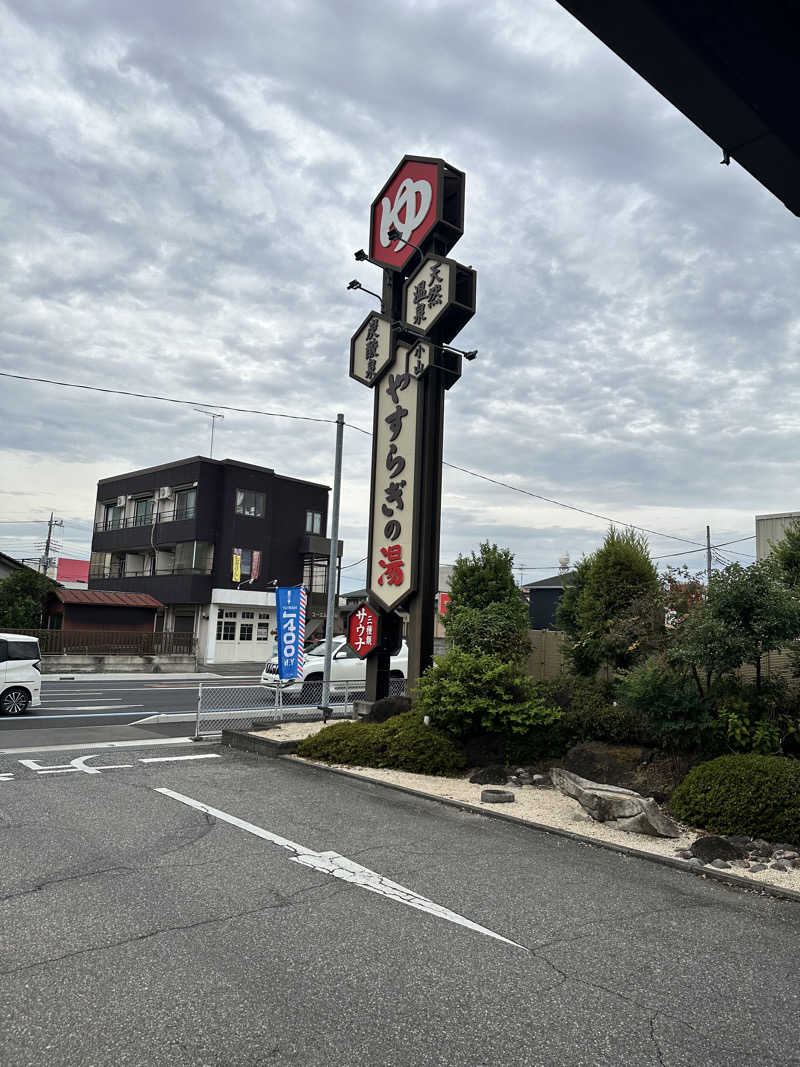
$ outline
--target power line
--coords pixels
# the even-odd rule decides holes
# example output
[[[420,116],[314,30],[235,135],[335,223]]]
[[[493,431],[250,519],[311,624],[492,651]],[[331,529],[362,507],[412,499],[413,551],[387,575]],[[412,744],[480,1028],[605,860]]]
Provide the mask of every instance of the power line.
[[[361,559],[352,563],[346,565],[342,565],[339,569],[342,571],[349,569],[358,565],[366,561],[368,557],[366,556]]]
[[[244,408],[195,400],[191,401],[151,394],[72,383],[56,380],[23,375],[0,371],[0,376],[20,380],[54,385],[69,388],[137,398],[149,399],[181,405],[192,406],[196,405],[219,408],[240,413],[261,415],[315,423],[336,424],[336,420],[328,418],[318,418],[285,413]]]
[[[617,519],[576,506],[565,503],[533,492],[454,464],[443,460],[443,465],[482,480],[511,490],[516,492],[569,510],[600,519],[607,522],[646,533],[695,545],[699,545],[698,541],[643,527],[632,523]]]
[[[241,413],[283,418],[291,420],[335,425],[336,420],[246,408],[195,400],[191,401],[151,394],[88,385],[0,371],[0,376],[18,380],[55,385],[61,387],[154,400],[187,406],[197,405]],[[478,479],[571,511],[645,533],[698,546],[698,541],[658,531],[604,515],[539,494],[443,460],[443,465]],[[355,424],[344,423],[350,428],[366,436],[373,437],[371,432]]]

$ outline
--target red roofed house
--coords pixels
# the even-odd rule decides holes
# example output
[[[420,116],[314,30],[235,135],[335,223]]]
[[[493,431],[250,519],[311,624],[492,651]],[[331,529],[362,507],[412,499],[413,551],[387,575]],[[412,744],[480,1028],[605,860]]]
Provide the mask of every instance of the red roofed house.
[[[47,628],[62,630],[85,630],[128,631],[142,633],[154,633],[156,613],[163,608],[162,603],[149,594],[80,589],[57,588],[48,596],[47,607]]]

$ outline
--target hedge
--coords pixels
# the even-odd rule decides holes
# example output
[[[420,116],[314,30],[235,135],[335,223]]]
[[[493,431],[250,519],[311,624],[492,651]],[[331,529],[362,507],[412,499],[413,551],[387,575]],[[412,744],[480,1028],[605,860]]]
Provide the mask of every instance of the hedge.
[[[442,731],[424,724],[421,713],[412,711],[392,717],[383,723],[341,723],[332,725],[303,740],[298,747],[297,755],[322,762],[402,770],[415,773],[444,776],[456,774],[466,767],[464,751]]]
[[[800,761],[779,757],[750,754],[726,755],[695,766],[672,794],[668,806],[677,819],[718,833],[748,835],[769,841],[800,845]]]

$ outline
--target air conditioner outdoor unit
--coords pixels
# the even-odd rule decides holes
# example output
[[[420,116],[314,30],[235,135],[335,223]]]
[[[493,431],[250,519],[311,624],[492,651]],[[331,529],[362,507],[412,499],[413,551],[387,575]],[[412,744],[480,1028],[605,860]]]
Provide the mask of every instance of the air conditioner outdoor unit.
[[[125,495],[117,496],[116,506],[120,507],[124,507],[127,499]]]
[[[159,488],[158,493],[158,499],[160,500],[169,499],[173,496],[173,492],[172,488],[167,486]]]

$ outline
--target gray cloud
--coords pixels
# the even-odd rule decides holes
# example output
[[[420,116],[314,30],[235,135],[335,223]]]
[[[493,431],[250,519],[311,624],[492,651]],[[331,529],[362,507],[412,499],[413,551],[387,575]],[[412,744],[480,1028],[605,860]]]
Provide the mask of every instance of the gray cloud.
[[[346,376],[349,337],[374,302],[344,289],[351,276],[377,290],[379,272],[350,258],[367,239],[369,203],[404,152],[443,156],[467,172],[466,233],[452,254],[478,269],[478,313],[460,339],[481,353],[448,396],[445,453],[452,461],[541,494],[699,541],[709,521],[717,539],[748,535],[756,512],[797,508],[794,455],[799,405],[796,220],[738,167],[720,168],[718,149],[552,1],[499,0],[488,5],[285,2],[184,3],[6,0],[0,57],[5,82],[0,101],[0,219],[0,325],[2,369],[199,401],[295,412],[371,426],[371,395]],[[52,508],[88,525],[96,477],[205,451],[208,421],[189,408],[0,380],[3,491],[35,495],[0,500],[37,517]],[[486,537],[511,546],[525,566],[549,566],[597,547],[604,524],[446,470],[441,557],[448,561]],[[229,413],[219,430],[217,451],[325,482],[331,479],[333,428]],[[348,562],[365,554],[369,439],[348,430],[343,518]],[[46,474],[71,463],[69,488]],[[653,536],[653,553],[667,553],[678,543]]]

